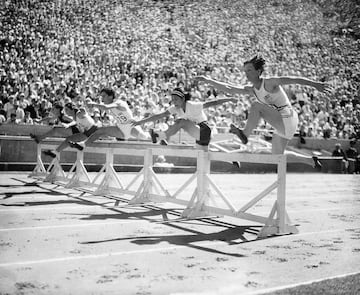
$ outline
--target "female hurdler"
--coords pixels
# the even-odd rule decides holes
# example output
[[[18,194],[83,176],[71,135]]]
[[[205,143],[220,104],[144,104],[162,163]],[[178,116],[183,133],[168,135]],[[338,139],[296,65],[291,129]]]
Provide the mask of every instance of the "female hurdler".
[[[203,109],[228,102],[236,102],[238,99],[230,98],[218,99],[205,102],[198,102],[190,101],[188,96],[187,98],[184,92],[179,88],[175,88],[171,93],[171,99],[172,105],[168,109],[161,113],[153,115],[144,119],[138,121],[134,121],[133,124],[135,126],[154,121],[170,116],[171,114],[175,114],[177,118],[174,124],[170,126],[165,132],[154,133],[151,129],[151,135],[154,143],[159,139],[161,144],[167,144],[166,142],[171,136],[175,134],[181,129],[185,131],[196,140],[197,148],[207,151],[211,136],[211,130],[207,122],[207,118]]]
[[[247,79],[253,84],[250,86],[234,86],[207,78],[202,76],[196,77],[196,81],[202,81],[211,85],[221,91],[231,94],[247,94],[254,95],[257,99],[251,106],[245,128],[241,130],[231,123],[230,128],[230,132],[236,134],[245,145],[248,141],[248,138],[253,130],[257,125],[261,117],[272,126],[275,130],[272,140],[272,154],[284,154],[286,146],[295,133],[298,123],[298,116],[296,112],[293,108],[288,97],[282,87],[282,85],[297,84],[309,86],[313,87],[322,92],[331,92],[331,87],[325,83],[315,81],[302,77],[287,77],[289,76],[278,77],[262,78],[261,75],[264,70],[265,61],[262,57],[257,56],[244,63],[244,69]],[[299,162],[307,164],[317,168],[322,167],[316,156],[311,157],[292,152],[286,151],[287,158],[288,162]]]

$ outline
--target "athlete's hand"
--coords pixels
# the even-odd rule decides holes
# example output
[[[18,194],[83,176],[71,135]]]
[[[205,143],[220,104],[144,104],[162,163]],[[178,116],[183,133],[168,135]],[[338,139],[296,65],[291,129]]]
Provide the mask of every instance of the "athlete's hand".
[[[317,84],[315,87],[318,91],[323,93],[325,94],[320,97],[325,100],[323,101],[327,104],[328,103],[330,103],[334,96],[334,89],[329,83],[319,82],[321,83],[317,83]]]
[[[327,94],[332,94],[334,90],[332,86],[330,84],[322,82],[315,84],[315,88],[319,91]]]

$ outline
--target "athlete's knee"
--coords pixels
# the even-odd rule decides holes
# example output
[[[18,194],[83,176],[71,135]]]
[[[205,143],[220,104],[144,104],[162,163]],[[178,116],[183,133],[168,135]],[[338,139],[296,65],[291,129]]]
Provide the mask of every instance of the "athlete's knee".
[[[175,120],[174,125],[176,125],[182,128],[183,127],[186,125],[186,121],[188,121],[182,118],[179,119]]]
[[[260,103],[256,101],[252,103],[250,108],[250,112],[252,110],[256,111],[260,111],[261,110],[263,105]]]
[[[176,124],[183,124],[186,120],[182,118],[178,118],[180,119],[177,119],[173,122]]]

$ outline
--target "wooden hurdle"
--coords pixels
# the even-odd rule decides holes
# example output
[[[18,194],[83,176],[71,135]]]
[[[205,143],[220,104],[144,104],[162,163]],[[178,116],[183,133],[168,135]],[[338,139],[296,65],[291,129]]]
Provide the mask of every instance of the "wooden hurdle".
[[[57,158],[52,161],[48,169],[44,172],[44,165],[41,159],[41,149],[48,149],[50,145],[38,144],[38,162],[32,174],[33,176],[46,174],[44,181],[59,182],[70,188],[87,188],[93,193],[99,195],[110,195],[114,197],[128,195],[132,197],[127,201],[131,205],[141,205],[156,202],[169,202],[185,206],[182,215],[182,219],[190,219],[214,216],[228,216],[252,221],[263,225],[258,237],[287,234],[298,232],[297,228],[292,224],[286,211],[286,155],[280,155],[239,153],[217,152],[205,152],[189,146],[177,145],[164,146],[149,144],[136,145],[137,148],[130,148],[132,143],[104,142],[95,143],[85,148],[85,152],[106,154],[106,162],[92,181],[83,163],[84,152],[77,151],[77,159],[68,173],[64,172]],[[211,178],[210,171],[211,161],[221,161],[230,162],[234,161],[271,164],[277,165],[277,180],[240,208],[236,208]],[[166,186],[160,180],[153,169],[153,157],[158,155],[196,158],[197,164],[196,172],[174,193],[170,193]],[[144,161],[142,170],[137,173],[126,187],[113,167],[114,155],[142,156]],[[268,216],[259,216],[247,211],[277,188],[277,196]],[[190,198],[186,200],[178,196],[195,181],[195,188]],[[225,204],[225,208],[221,208],[216,205],[220,201]],[[118,205],[119,201],[114,204]],[[136,185],[140,180],[140,184]]]

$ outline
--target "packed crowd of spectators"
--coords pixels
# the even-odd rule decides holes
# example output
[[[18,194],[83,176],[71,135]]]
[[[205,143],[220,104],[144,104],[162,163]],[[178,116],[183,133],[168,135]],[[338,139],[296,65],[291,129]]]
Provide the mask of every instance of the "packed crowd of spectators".
[[[49,116],[53,104],[58,101],[64,103],[72,101],[79,105],[86,105],[86,101],[99,101],[98,91],[104,87],[112,87],[118,96],[128,102],[136,119],[164,110],[170,103],[169,91],[179,84],[191,93],[192,99],[207,100],[222,94],[207,86],[195,83],[193,78],[197,75],[209,75],[216,79],[237,84],[247,84],[241,67],[244,61],[259,53],[268,61],[265,75],[299,75],[328,82],[334,86],[334,91],[329,97],[305,87],[291,86],[285,88],[293,104],[300,114],[299,132],[301,136],[328,138],[332,137],[343,138],[360,137],[360,77],[359,38],[349,29],[339,30],[340,18],[328,15],[322,9],[323,1],[297,0],[293,1],[267,0],[256,1],[242,0],[163,1],[71,0],[20,0],[16,1],[5,1],[0,14],[0,123],[49,124],[43,119]],[[231,123],[243,125],[252,97],[239,97],[238,104],[227,104],[207,110],[209,122],[220,130]],[[101,125],[112,119],[95,109],[88,109]],[[264,121],[262,127],[267,127]]]

